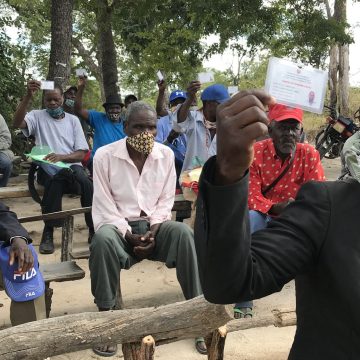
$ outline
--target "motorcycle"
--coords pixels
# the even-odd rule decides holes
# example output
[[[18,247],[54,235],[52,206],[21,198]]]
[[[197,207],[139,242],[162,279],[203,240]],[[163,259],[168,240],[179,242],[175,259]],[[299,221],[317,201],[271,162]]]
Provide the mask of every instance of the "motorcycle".
[[[318,133],[315,138],[315,147],[319,152],[321,160],[324,157],[330,159],[334,159],[340,156],[343,146],[347,139],[360,129],[351,118],[338,115],[335,109],[327,106],[324,107],[330,110],[330,115],[326,119],[327,126]],[[354,119],[355,118],[359,119],[360,107],[354,115]]]

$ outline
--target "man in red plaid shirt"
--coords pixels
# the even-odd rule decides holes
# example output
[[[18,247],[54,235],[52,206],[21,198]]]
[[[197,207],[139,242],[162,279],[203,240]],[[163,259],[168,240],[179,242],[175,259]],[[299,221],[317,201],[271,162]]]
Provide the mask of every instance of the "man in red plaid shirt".
[[[249,191],[249,197],[248,201],[251,233],[264,228],[272,218],[280,215],[288,204],[293,201],[302,184],[312,180],[317,181],[325,181],[324,172],[318,151],[310,144],[299,143],[302,131],[303,110],[279,104],[270,107],[268,116],[270,120],[269,131],[270,138],[256,143],[254,147],[254,159],[250,168]],[[234,314],[235,318],[248,317],[252,316],[252,302],[235,304]]]

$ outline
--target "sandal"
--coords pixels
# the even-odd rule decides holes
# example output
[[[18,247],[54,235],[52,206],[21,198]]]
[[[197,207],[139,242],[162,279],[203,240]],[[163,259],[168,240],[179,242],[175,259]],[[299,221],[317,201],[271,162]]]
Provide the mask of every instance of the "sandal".
[[[207,350],[205,342],[203,337],[197,337],[199,338],[195,338],[195,347],[198,352],[203,355],[207,355]]]
[[[117,349],[117,344],[107,344],[110,346],[114,346],[114,349],[116,350],[110,351],[106,351],[100,350],[99,346],[100,347],[103,348],[103,346],[99,345],[95,346],[94,345],[92,349],[94,353],[100,356],[105,357],[110,357],[116,355],[118,348]]]
[[[252,308],[247,308],[249,307],[243,308],[238,308],[234,307],[234,317],[235,319],[246,318],[252,318],[253,316]]]

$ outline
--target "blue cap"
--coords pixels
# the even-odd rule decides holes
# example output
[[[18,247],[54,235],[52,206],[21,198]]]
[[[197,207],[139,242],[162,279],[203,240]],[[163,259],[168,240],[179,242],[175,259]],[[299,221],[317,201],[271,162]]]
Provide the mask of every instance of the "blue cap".
[[[227,88],[223,85],[219,84],[214,84],[204,89],[204,90],[201,95],[201,100],[204,101],[215,101],[219,103],[223,103],[224,102],[230,98]]]
[[[45,288],[45,283],[39,268],[37,255],[35,250],[32,245],[28,245],[34,257],[34,267],[27,272],[22,274],[18,273],[18,264],[16,260],[13,265],[9,266],[9,254],[11,246],[6,246],[5,244],[0,247],[0,263],[6,294],[13,300],[17,302],[23,302],[33,300],[44,294]]]
[[[187,98],[186,94],[187,93],[181,90],[175,90],[173,91],[172,91],[169,98],[169,102],[171,102],[179,98],[187,99],[185,98]]]

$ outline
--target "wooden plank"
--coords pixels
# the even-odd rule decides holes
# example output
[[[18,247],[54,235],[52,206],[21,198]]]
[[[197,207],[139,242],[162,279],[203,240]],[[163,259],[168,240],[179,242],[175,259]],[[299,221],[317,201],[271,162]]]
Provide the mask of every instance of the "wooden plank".
[[[88,259],[90,255],[90,250],[87,248],[79,248],[81,249],[77,249],[70,252],[70,255],[72,259]]]
[[[61,316],[32,322],[5,329],[0,332],[0,360],[7,360],[37,360],[65,353],[88,349],[95,345],[110,341],[116,343],[139,342],[150,333],[157,345],[200,336],[220,327],[232,318],[233,312],[230,307],[211,304],[205,300],[203,296],[199,297],[185,301],[162,306],[128,310],[97,312],[90,312]]]
[[[58,282],[81,279],[85,277],[85,271],[80,267],[73,261],[65,261],[67,262],[54,263],[44,264],[40,264],[40,269],[43,275],[45,282],[53,281]]]
[[[91,212],[91,207],[85,207],[83,208],[79,208],[68,210],[64,210],[62,211],[45,214],[38,215],[25,217],[21,217],[18,219],[20,223],[24,223],[28,222],[37,221],[49,220],[58,219],[64,219],[70,216],[84,213]]]

